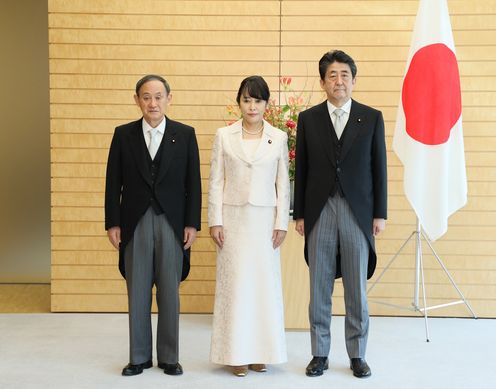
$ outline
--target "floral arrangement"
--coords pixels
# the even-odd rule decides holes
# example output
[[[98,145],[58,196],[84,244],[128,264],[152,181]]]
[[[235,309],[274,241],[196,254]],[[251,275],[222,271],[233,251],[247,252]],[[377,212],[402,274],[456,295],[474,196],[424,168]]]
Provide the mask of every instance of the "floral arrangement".
[[[270,99],[263,118],[273,126],[287,133],[288,137],[289,163],[289,178],[293,182],[295,175],[296,140],[297,124],[298,114],[309,106],[310,95],[305,99],[303,96],[303,92],[297,93],[291,87],[292,77],[282,77],[279,81],[282,93],[281,97],[282,103],[278,105],[275,99]],[[227,109],[229,116],[236,117],[236,120],[240,118],[240,113],[237,106],[228,106]]]

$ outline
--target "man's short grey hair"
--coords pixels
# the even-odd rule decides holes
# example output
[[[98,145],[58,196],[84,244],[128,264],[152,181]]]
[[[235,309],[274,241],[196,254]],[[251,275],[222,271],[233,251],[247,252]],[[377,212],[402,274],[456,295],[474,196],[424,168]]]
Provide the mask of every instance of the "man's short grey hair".
[[[160,81],[164,86],[167,94],[168,96],[170,93],[170,87],[167,81],[162,77],[158,75],[153,74],[149,74],[147,75],[146,75],[137,82],[135,92],[136,90],[136,95],[139,96],[139,92],[141,88],[146,82],[154,80]]]

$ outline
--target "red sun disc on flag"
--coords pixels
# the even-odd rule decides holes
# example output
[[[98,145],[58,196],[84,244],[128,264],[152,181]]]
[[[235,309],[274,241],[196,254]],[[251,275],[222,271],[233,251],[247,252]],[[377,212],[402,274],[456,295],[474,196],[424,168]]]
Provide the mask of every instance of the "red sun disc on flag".
[[[456,57],[452,50],[443,44],[431,44],[418,50],[413,57],[404,80],[402,94],[402,102],[406,120],[406,132],[415,140],[427,145],[438,145],[446,142],[449,138],[451,130],[461,115],[461,104],[460,79]]]

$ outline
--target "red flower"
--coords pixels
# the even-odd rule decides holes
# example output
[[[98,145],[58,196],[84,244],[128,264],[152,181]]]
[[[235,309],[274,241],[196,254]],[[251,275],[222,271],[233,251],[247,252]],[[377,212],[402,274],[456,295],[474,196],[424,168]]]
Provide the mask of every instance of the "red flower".
[[[287,128],[292,129],[296,128],[297,125],[296,122],[290,119],[288,120],[287,120],[285,124]]]
[[[284,86],[289,86],[291,84],[292,78],[290,77],[283,77],[280,79],[280,83]]]
[[[289,160],[291,160],[291,161],[295,159],[296,153],[295,149],[293,147],[290,151],[289,149]]]

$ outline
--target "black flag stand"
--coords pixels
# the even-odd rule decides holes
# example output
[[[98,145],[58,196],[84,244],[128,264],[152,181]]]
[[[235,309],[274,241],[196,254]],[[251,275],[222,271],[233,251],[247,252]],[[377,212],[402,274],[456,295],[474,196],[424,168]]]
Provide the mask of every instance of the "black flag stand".
[[[413,238],[415,239],[415,286],[412,307],[406,307],[379,301],[369,300],[369,301],[396,308],[418,312],[424,316],[426,336],[426,341],[429,342],[428,311],[431,310],[459,304],[465,304],[474,319],[478,319],[472,308],[456,284],[450,273],[426,236],[422,231],[419,219],[417,218],[416,228],[402,245],[367,291],[367,295],[371,292],[410,240]],[[426,242],[435,258],[446,274],[451,283],[458,293],[461,299],[447,303],[433,306],[427,306],[425,285],[422,248],[422,238]],[[419,291],[421,285],[422,291],[423,308],[419,306]]]

